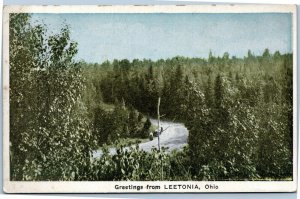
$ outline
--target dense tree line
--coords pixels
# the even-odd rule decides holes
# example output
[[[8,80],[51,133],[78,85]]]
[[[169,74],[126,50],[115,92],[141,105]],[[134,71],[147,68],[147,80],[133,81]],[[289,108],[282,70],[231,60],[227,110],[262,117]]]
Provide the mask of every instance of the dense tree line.
[[[247,179],[252,180],[270,178],[283,179],[292,177],[293,127],[293,107],[292,54],[270,53],[267,48],[262,55],[254,55],[250,50],[245,58],[230,57],[227,52],[221,57],[214,56],[210,51],[208,59],[179,57],[162,60],[117,60],[94,64],[73,61],[77,50],[77,43],[70,40],[70,31],[68,26],[64,26],[58,34],[51,35],[47,31],[47,27],[43,25],[31,25],[29,14],[10,14],[10,21],[10,145],[11,180],[242,180]],[[154,149],[149,154],[132,145],[130,151],[117,141],[121,138],[145,138],[149,136],[151,129],[150,117],[156,117],[157,99],[161,97],[161,114],[163,119],[183,122],[189,130],[188,146],[184,150],[168,153],[164,150],[159,151]],[[92,151],[102,146],[103,154],[99,159],[91,159]],[[116,155],[109,154],[105,144],[116,143]]]
[[[181,121],[189,128],[189,156],[193,157],[191,162],[193,175],[197,176],[197,179],[235,179],[242,178],[251,179],[261,177],[273,177],[278,178],[292,175],[292,54],[281,55],[278,51],[272,55],[267,48],[261,56],[255,56],[249,51],[247,57],[242,59],[231,57],[226,53],[221,57],[215,57],[210,52],[209,59],[176,57],[171,59],[154,61],[148,60],[116,60],[102,64],[86,65],[85,69],[95,74],[103,74],[95,83],[99,88],[104,103],[112,103],[116,101],[121,101],[135,108],[144,114],[155,117],[158,96],[162,98],[161,112],[165,119]]]

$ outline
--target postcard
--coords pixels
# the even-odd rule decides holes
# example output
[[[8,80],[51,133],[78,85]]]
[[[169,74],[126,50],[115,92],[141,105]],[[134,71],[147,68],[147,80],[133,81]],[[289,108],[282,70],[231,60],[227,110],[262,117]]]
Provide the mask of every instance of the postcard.
[[[3,20],[3,155],[3,190],[8,193],[139,193],[264,192],[296,192],[297,174],[297,93],[296,5],[186,5],[116,6],[5,6]]]

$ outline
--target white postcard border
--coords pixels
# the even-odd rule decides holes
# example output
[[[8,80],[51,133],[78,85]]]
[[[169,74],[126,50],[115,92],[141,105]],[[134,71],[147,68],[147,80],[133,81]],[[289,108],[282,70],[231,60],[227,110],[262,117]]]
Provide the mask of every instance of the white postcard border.
[[[3,191],[9,193],[94,193],[98,192],[105,193],[125,193],[166,192],[172,193],[177,192],[272,192],[294,192],[297,188],[297,150],[298,146],[297,123],[297,64],[297,11],[295,5],[231,5],[189,5],[181,6],[171,5],[131,6],[81,6],[77,5],[67,6],[5,6],[3,12],[3,113]],[[22,181],[10,181],[9,140],[9,13],[20,13],[25,13],[292,13],[292,31],[293,53],[293,181],[196,181],[51,181],[34,181],[30,182]],[[130,189],[117,189],[116,186],[130,186],[143,186],[142,190]],[[193,189],[182,189],[184,185],[198,187]],[[146,189],[147,186],[159,186],[161,189]]]

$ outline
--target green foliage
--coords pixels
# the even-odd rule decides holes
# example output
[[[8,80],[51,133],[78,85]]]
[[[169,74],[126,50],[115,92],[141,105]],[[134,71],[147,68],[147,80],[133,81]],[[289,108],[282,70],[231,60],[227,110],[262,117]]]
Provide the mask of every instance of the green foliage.
[[[150,134],[151,123],[149,118],[147,118],[144,124],[143,128],[141,132],[142,133],[142,137],[148,137]],[[153,135],[152,138],[153,140]]]
[[[144,123],[143,117],[138,111],[132,108],[127,108],[123,105],[118,104],[111,110],[104,110],[103,108],[99,107],[94,110],[94,118],[93,125],[94,129],[93,133],[96,137],[97,142],[100,146],[104,144],[112,144],[117,140],[121,138],[146,138],[148,137],[151,124],[150,120],[148,118]]]
[[[86,119],[86,110],[84,105],[81,100],[81,94],[84,89],[83,78],[81,74],[81,70],[73,60],[73,58],[77,51],[77,43],[70,41],[68,27],[63,27],[59,34],[48,37],[44,26],[33,26],[29,24],[30,15],[24,14],[10,14],[10,32],[12,36],[10,43],[10,74],[11,84],[10,95],[10,115],[11,119],[10,128],[11,164],[11,180],[75,180],[84,179],[86,175],[86,170],[89,166],[90,150],[90,146],[92,146],[91,136]]]
[[[184,122],[189,131],[189,144],[188,157],[194,157],[189,160],[190,169],[189,173],[192,179],[224,180],[253,179],[270,177],[279,178],[291,176],[292,168],[292,69],[292,55],[282,55],[277,52],[273,55],[267,48],[262,56],[254,56],[250,50],[244,59],[232,58],[225,52],[223,57],[214,57],[211,52],[208,60],[196,58],[191,59],[180,57],[154,62],[148,60],[127,62],[131,67],[122,75],[127,77],[127,83],[116,81],[113,77],[114,72],[110,70],[111,64],[106,62],[105,70],[100,64],[98,71],[110,75],[105,75],[99,81],[103,89],[110,85],[120,88],[125,89],[129,98],[115,90],[114,96],[102,91],[102,95],[110,102],[123,100],[145,114],[155,116],[156,99],[159,94],[162,98],[161,109],[162,115],[167,119],[175,119]],[[276,144],[270,146],[266,143],[274,143],[276,138]],[[274,117],[276,112],[282,117]]]
[[[258,162],[257,168],[262,177],[270,177],[279,178],[288,176],[292,176],[292,151],[290,147],[290,143],[291,141],[288,133],[289,131],[289,122],[282,122],[284,121],[288,121],[288,117],[289,108],[286,106],[281,107],[280,105],[273,104],[269,107],[265,107],[264,112],[258,112],[263,115],[261,115],[259,123],[261,127],[259,133],[260,137],[257,154]],[[278,112],[283,113],[279,115]]]
[[[137,145],[132,145],[131,147],[127,148],[119,144],[116,148],[116,154],[114,155],[109,154],[107,148],[103,150],[103,155],[99,158],[92,161],[91,168],[91,180],[99,181],[106,180],[114,181],[115,180],[134,180],[138,181],[151,180],[177,180],[181,179],[188,180],[187,177],[191,175],[189,175],[189,168],[187,167],[186,150],[182,151],[175,151],[171,153],[166,152],[164,148],[160,151],[154,148],[153,148],[151,152],[146,152],[139,149]]]
[[[77,52],[77,43],[70,40],[70,28],[64,25],[58,34],[52,35],[47,32],[47,27],[43,25],[31,25],[29,14],[10,14],[10,44],[9,48],[10,72],[10,142],[11,180],[239,180],[268,178],[283,179],[292,176],[293,136],[293,99],[292,54],[271,53],[267,48],[261,56],[255,56],[249,49],[248,56],[242,59],[233,57],[226,53],[221,57],[215,57],[210,51],[208,59],[176,57],[170,59],[154,61],[148,60],[116,60],[99,64],[88,64],[84,62],[75,62],[74,57]],[[189,130],[188,146],[182,150],[169,152],[165,149],[146,152],[139,149],[137,144],[127,146],[117,143],[120,139],[137,138],[146,138],[153,139],[152,125],[149,117],[155,117],[158,97],[162,99],[160,108],[162,119],[182,121]],[[92,150],[102,147],[103,154],[97,159],[91,158]],[[106,144],[114,144],[117,154],[110,154]]]

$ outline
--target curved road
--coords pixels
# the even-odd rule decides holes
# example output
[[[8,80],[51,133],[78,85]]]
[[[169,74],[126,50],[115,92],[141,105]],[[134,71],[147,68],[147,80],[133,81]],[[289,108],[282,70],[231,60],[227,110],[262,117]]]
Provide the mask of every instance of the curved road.
[[[187,128],[182,124],[181,123],[177,123],[165,121],[160,121],[160,126],[163,127],[163,132],[160,137],[160,143],[161,147],[167,147],[167,150],[170,151],[177,149],[179,150],[183,148],[183,146],[187,144],[188,132]],[[139,144],[140,149],[144,150],[145,151],[150,152],[152,147],[158,148],[158,138],[154,137],[153,141],[149,141]],[[94,151],[93,155],[94,159],[96,157],[100,157],[102,154],[102,150],[97,150],[99,151]],[[151,119],[151,123],[154,125],[158,126],[158,121],[155,119]],[[115,148],[110,148],[109,150],[111,154],[115,154],[116,153]]]

